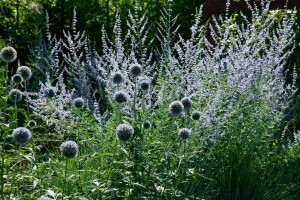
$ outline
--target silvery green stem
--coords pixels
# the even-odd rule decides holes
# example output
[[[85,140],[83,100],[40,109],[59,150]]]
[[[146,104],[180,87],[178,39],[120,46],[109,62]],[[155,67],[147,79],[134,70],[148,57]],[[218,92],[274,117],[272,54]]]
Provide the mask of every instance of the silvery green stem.
[[[137,79],[135,78],[134,82],[135,82],[134,97],[134,102],[133,106],[134,116],[135,122],[137,120],[136,115],[136,97],[137,83]]]

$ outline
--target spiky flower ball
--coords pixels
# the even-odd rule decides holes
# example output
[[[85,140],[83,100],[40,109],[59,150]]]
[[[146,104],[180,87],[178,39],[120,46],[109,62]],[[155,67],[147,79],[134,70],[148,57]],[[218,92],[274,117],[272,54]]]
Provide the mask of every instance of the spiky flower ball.
[[[42,196],[37,200],[52,200],[52,199],[46,196]]]
[[[122,91],[117,91],[114,95],[114,100],[119,103],[123,103],[127,101],[128,101],[129,97],[129,96],[126,92]]]
[[[116,134],[119,139],[119,140],[123,141],[127,141],[128,140],[133,136],[134,132],[134,130],[132,126],[128,124],[120,124],[116,129]]]
[[[192,119],[195,120],[199,120],[201,115],[201,114],[198,110],[194,110],[196,111],[193,111],[192,115]]]
[[[35,127],[37,124],[35,120],[29,120],[28,122],[28,126],[31,127]]]
[[[50,98],[52,98],[56,95],[55,88],[50,86],[50,87],[45,88],[43,92],[45,97]]]
[[[17,69],[16,73],[21,75],[23,77],[24,81],[25,81],[29,80],[32,76],[32,72],[30,68],[26,66],[21,66]]]
[[[78,153],[78,146],[76,142],[72,141],[67,141],[63,142],[60,146],[60,150],[63,155],[67,158],[69,159],[72,158],[76,157]]]
[[[83,98],[79,97],[77,99],[76,97],[73,101],[73,104],[75,107],[80,109],[83,108],[84,104],[84,102]]]
[[[181,99],[181,101],[184,107],[184,110],[188,111],[189,110],[192,108],[192,102],[190,98],[189,97],[185,97]]]
[[[115,84],[119,84],[123,82],[124,78],[123,79],[123,74],[121,72],[117,72],[113,74],[112,77],[112,82]]]
[[[6,63],[10,63],[14,61],[15,59],[16,61],[17,56],[17,52],[13,47],[9,46],[8,47],[4,47],[0,52],[0,56],[1,60],[2,60]]]
[[[145,129],[149,129],[151,125],[151,124],[148,120],[144,120],[143,125],[144,130]]]
[[[141,75],[142,73],[142,69],[141,65],[140,65],[136,63],[137,64],[134,64],[129,67],[129,71],[130,73],[133,77],[137,77]]]
[[[12,137],[14,142],[21,144],[25,144],[25,143],[29,142],[30,138],[31,140],[32,135],[30,131],[27,128],[21,127],[14,129],[12,133]]]
[[[178,131],[178,135],[181,140],[185,140],[189,138],[191,134],[191,130],[187,128],[183,128]]]
[[[12,81],[13,83],[18,84],[22,83],[23,81],[23,77],[19,74],[15,74],[14,76],[13,74]]]
[[[182,113],[184,109],[184,108],[183,104],[179,101],[176,101],[172,102],[169,106],[169,111],[172,115],[176,116],[180,116]]]
[[[145,77],[143,77],[140,81],[140,85],[141,89],[145,91],[149,89],[151,82],[151,80],[149,78]]]
[[[10,101],[14,103],[17,102],[21,101],[23,96],[22,97],[22,92],[20,90],[16,89],[12,89],[9,93],[8,97]]]

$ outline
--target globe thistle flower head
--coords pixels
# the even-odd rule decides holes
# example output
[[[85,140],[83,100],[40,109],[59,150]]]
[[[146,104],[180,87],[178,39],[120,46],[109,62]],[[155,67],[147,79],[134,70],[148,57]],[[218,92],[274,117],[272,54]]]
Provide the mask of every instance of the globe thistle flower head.
[[[189,97],[185,97],[181,99],[181,101],[184,107],[184,110],[188,111],[189,110],[192,108],[192,102],[190,98]]]
[[[76,142],[72,141],[67,141],[63,142],[60,146],[60,150],[63,155],[67,158],[70,159],[76,157],[78,153],[78,146]]]
[[[6,63],[10,63],[14,61],[15,59],[16,61],[17,56],[17,52],[13,47],[9,46],[8,47],[4,47],[0,52],[0,56],[1,60],[2,60]]]
[[[176,116],[180,116],[182,113],[184,109],[184,108],[183,104],[179,101],[176,101],[172,102],[169,106],[169,111],[172,115]]]
[[[201,114],[198,110],[194,110],[196,111],[193,111],[192,115],[192,119],[195,120],[199,120],[201,115]]]
[[[117,91],[114,95],[114,100],[119,103],[123,103],[127,101],[128,101],[129,97],[127,93],[123,91]]]
[[[112,82],[115,84],[119,84],[123,82],[124,78],[123,79],[123,74],[121,72],[117,72],[113,74],[112,77]]]
[[[28,122],[28,126],[31,127],[35,127],[37,124],[35,120],[29,120]]]
[[[21,91],[17,89],[12,89],[9,93],[8,97],[10,101],[14,103],[17,102],[21,101],[23,96]]]
[[[119,140],[123,141],[127,141],[128,140],[133,136],[134,132],[134,130],[132,126],[128,124],[120,124],[116,129],[116,134]]]
[[[75,107],[80,109],[83,108],[84,104],[84,102],[83,98],[79,97],[77,99],[76,97],[73,101],[73,104]]]
[[[183,128],[178,131],[178,135],[181,140],[186,140],[190,137],[191,133],[191,130],[187,128]]]
[[[130,73],[133,77],[137,77],[141,75],[142,73],[142,69],[141,65],[140,65],[136,63],[137,64],[134,64],[129,67],[129,71]]]
[[[143,123],[143,128],[145,129],[149,129],[151,125],[149,121],[148,120],[144,120]]]
[[[23,77],[19,74],[15,74],[14,76],[13,74],[12,81],[13,83],[18,84],[22,83],[23,81]]]
[[[145,91],[148,90],[151,83],[150,79],[146,77],[143,77],[140,81],[140,85],[141,89]]]
[[[24,81],[25,81],[29,80],[32,76],[32,72],[30,68],[26,66],[22,66],[18,68],[16,72],[16,73],[21,75],[23,77]]]
[[[19,128],[14,129],[12,133],[12,137],[14,142],[21,144],[25,144],[25,143],[29,142],[32,136],[31,132],[28,129],[23,127],[19,127]]]
[[[45,88],[43,92],[45,97],[49,98],[53,98],[56,94],[56,89],[54,87],[50,86],[50,87]]]
[[[41,196],[41,197],[37,199],[39,200],[52,200],[52,199],[46,196]]]

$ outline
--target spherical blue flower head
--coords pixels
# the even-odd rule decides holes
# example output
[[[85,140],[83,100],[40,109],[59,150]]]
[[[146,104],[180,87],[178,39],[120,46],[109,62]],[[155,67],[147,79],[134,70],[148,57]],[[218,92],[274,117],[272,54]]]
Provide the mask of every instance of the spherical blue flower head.
[[[26,128],[22,127],[20,127],[15,129],[14,129],[12,133],[12,137],[14,142],[22,144],[24,144],[30,141],[30,140],[32,136],[31,132]]]
[[[184,108],[183,104],[179,101],[176,101],[172,102],[169,106],[169,111],[172,115],[176,116],[180,116],[182,113],[184,109]]]
[[[46,196],[42,196],[37,200],[54,200]]]
[[[123,103],[127,101],[128,101],[129,97],[127,93],[123,91],[117,91],[114,95],[114,100],[119,103]]]
[[[78,146],[76,142],[72,141],[65,141],[67,142],[63,142],[60,146],[60,150],[63,155],[67,158],[73,158],[77,156],[78,152]]]
[[[183,128],[178,131],[178,135],[181,140],[186,140],[190,137],[191,133],[191,130],[187,128]]]
[[[140,81],[140,85],[141,89],[145,91],[149,89],[151,82],[151,80],[149,78],[145,77],[143,77]]]
[[[192,102],[190,98],[189,97],[185,97],[181,99],[181,101],[184,107],[184,110],[188,111],[189,110],[192,108]]]
[[[137,77],[141,75],[142,73],[142,69],[141,65],[140,65],[136,63],[137,64],[134,64],[129,67],[129,71],[130,73],[133,77]]]
[[[83,108],[84,104],[84,102],[83,98],[79,97],[77,99],[76,97],[73,101],[73,104],[75,107],[80,109]]]
[[[26,66],[22,66],[18,68],[16,72],[16,73],[21,75],[25,81],[30,79],[32,76],[32,72],[30,68]]]
[[[17,56],[17,52],[13,47],[7,46],[9,47],[4,47],[0,52],[0,56],[1,60],[2,60],[6,63],[10,63],[14,61],[15,59],[16,61]]]
[[[192,119],[195,120],[199,120],[201,116],[201,113],[199,111],[195,110],[196,111],[193,111],[192,115]]]
[[[18,102],[21,101],[23,96],[22,97],[22,92],[20,90],[16,89],[12,89],[9,93],[8,97],[10,101],[14,103],[14,102]]]
[[[151,125],[151,124],[148,120],[144,120],[143,125],[144,130],[145,129],[149,129]]]
[[[18,84],[22,83],[23,81],[23,77],[19,74],[15,74],[14,76],[13,74],[12,81],[13,83]]]
[[[124,78],[123,79],[123,74],[121,72],[117,72],[113,74],[112,77],[112,82],[115,84],[119,84],[123,82]]]
[[[48,98],[52,98],[56,95],[55,88],[50,86],[50,87],[45,88],[43,92],[44,92],[44,96]]]
[[[28,122],[28,126],[31,127],[35,127],[37,124],[35,120],[31,120],[29,121]]]
[[[116,134],[119,139],[119,140],[123,141],[127,141],[128,140],[133,136],[134,132],[134,131],[133,127],[127,124],[120,124],[116,129]]]

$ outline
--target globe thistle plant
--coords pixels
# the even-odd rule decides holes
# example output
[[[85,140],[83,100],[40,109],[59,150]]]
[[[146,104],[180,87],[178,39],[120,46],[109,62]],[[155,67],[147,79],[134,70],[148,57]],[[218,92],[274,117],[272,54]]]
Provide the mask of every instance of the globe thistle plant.
[[[145,129],[149,129],[151,125],[151,124],[148,120],[144,120],[143,123],[143,128]]]
[[[13,74],[12,81],[13,83],[18,84],[22,83],[23,81],[23,77],[19,74],[15,74],[14,76]]]
[[[183,104],[179,101],[176,101],[172,102],[169,106],[169,111],[172,115],[176,116],[180,116],[182,113],[184,109],[184,108]]]
[[[80,109],[83,108],[84,104],[84,102],[83,98],[79,97],[77,99],[76,97],[73,101],[73,104],[75,107]]]
[[[127,141],[128,140],[133,136],[134,132],[134,130],[132,126],[128,124],[120,124],[116,129],[116,134],[119,140],[123,141]]]
[[[63,155],[67,158],[70,159],[76,157],[78,153],[78,146],[76,142],[72,141],[67,141],[63,142],[60,146],[60,150]]]
[[[129,97],[129,96],[126,92],[122,91],[117,91],[114,95],[114,100],[118,103],[123,103],[127,101],[128,101]]]
[[[52,200],[52,199],[46,196],[41,196],[41,197],[37,199],[39,200]]]
[[[28,126],[31,127],[35,127],[37,124],[35,120],[29,120],[28,122]]]
[[[190,137],[191,133],[191,130],[187,128],[183,128],[178,131],[178,135],[181,140],[186,140]]]
[[[8,97],[10,101],[14,103],[17,102],[21,101],[23,96],[21,91],[17,89],[12,89],[9,93]]]
[[[10,63],[14,61],[15,59],[16,61],[17,56],[17,52],[13,47],[9,46],[8,47],[4,47],[0,52],[0,56],[1,60],[2,60],[6,63]]]
[[[14,129],[12,133],[12,137],[14,142],[21,144],[25,144],[25,143],[29,142],[32,137],[32,135],[30,131],[31,130],[27,130],[29,129],[23,127],[19,127],[19,128]]]
[[[49,98],[53,98],[56,94],[56,88],[52,87],[51,85],[50,87],[46,87],[43,92],[45,97]]]
[[[196,111],[193,111],[192,115],[192,119],[195,120],[199,120],[201,115],[201,114],[198,110],[194,110]]]
[[[24,81],[25,81],[29,80],[32,76],[32,72],[30,68],[26,66],[22,66],[18,68],[16,72],[16,73],[21,75],[23,77]]]
[[[130,73],[133,77],[137,77],[141,75],[142,73],[142,69],[141,65],[140,65],[136,63],[137,64],[134,64],[129,67],[129,71]]]
[[[181,99],[181,103],[183,104],[184,108],[185,111],[189,111],[192,107],[192,102],[190,98],[189,97],[185,97]]]
[[[142,78],[141,78],[139,82],[140,84],[141,89],[145,91],[147,91],[149,89],[151,82],[149,78],[145,77],[144,77]]]
[[[124,78],[122,73],[121,72],[117,72],[113,74],[112,77],[112,82],[115,84],[119,84],[123,82]]]

